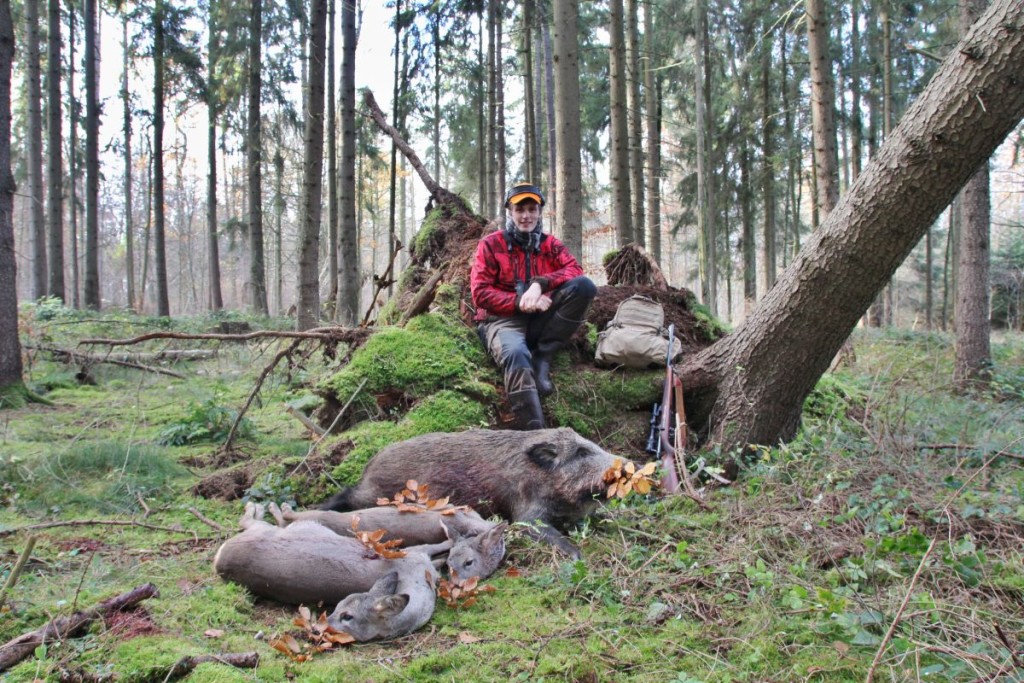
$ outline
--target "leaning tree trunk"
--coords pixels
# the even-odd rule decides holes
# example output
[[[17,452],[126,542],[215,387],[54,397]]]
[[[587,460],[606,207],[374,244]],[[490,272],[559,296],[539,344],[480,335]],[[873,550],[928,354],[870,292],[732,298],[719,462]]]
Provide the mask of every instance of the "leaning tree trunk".
[[[1024,4],[1017,0],[996,0],[942,64],[934,77],[862,174],[757,307],[733,334],[690,359],[679,371],[689,395],[687,413],[703,435],[723,445],[770,444],[793,437],[799,422],[802,404],[858,320],[941,211],[1024,116],[1024,91],[1019,82],[1024,69]]]

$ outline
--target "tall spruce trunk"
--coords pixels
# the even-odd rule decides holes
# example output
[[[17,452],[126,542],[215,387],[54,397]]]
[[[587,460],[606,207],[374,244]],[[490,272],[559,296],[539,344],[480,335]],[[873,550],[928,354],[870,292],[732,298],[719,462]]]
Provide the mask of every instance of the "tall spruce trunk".
[[[224,307],[221,279],[218,233],[217,182],[217,127],[220,105],[218,94],[217,63],[220,51],[219,30],[216,21],[216,10],[211,1],[209,21],[209,32],[206,99],[207,107],[207,222],[206,228],[208,271],[210,284],[208,305],[211,311],[219,311]]]
[[[616,244],[620,248],[636,240],[632,223],[627,92],[626,73],[626,57],[624,29],[624,11],[623,0],[610,0],[609,12],[610,56],[609,62],[610,112],[610,160],[609,167],[612,198],[612,216],[617,238]]]
[[[327,89],[327,135],[328,157],[327,170],[328,200],[328,246],[326,255],[328,279],[328,302],[331,309],[336,310],[338,303],[338,263],[339,251],[338,238],[339,222],[338,189],[339,180],[337,138],[338,132],[335,81],[336,41],[335,14],[336,0],[328,0],[328,28]]]
[[[815,199],[819,220],[823,220],[839,201],[839,180],[834,109],[835,105],[835,91],[832,71],[833,67],[828,48],[828,24],[825,14],[824,0],[805,0],[808,38],[808,54],[810,63],[812,132],[814,173],[816,181],[817,195]]]
[[[262,200],[262,115],[261,111],[262,89],[262,0],[250,0],[250,10],[248,108],[248,125],[246,142],[248,173],[249,229],[250,255],[250,278],[253,311],[262,315],[268,315]]]
[[[341,95],[341,119],[342,137],[340,167],[340,184],[339,279],[339,292],[336,320],[346,325],[355,325],[359,319],[360,297],[359,287],[360,267],[359,224],[356,214],[356,118],[355,65],[357,41],[355,8],[352,3],[344,2],[341,10],[342,38]]]
[[[761,181],[760,186],[763,204],[762,248],[763,248],[762,267],[764,286],[762,290],[766,292],[774,285],[776,278],[777,203],[776,192],[775,139],[777,128],[774,106],[771,58],[773,42],[768,31],[772,21],[770,17],[764,19],[765,36],[760,42],[760,83],[762,108],[761,169]]]
[[[661,75],[656,70],[654,47],[654,8],[648,5],[644,13],[644,41],[647,57],[643,71],[646,96],[645,101],[645,119],[647,131],[646,164],[648,198],[646,203],[647,211],[645,224],[647,228],[647,247],[657,263],[662,264],[661,185],[661,118],[660,114],[661,102]]]
[[[718,310],[718,289],[717,238],[713,194],[713,165],[711,161],[711,119],[709,113],[708,95],[710,91],[709,38],[706,0],[696,0],[694,5],[696,46],[694,51],[696,58],[695,72],[696,76],[695,90],[697,205],[698,266],[702,301],[716,315]]]
[[[3,406],[16,405],[20,402],[11,399],[15,395],[24,391],[22,373],[23,369],[20,344],[18,334],[18,307],[16,285],[17,281],[13,221],[13,211],[15,184],[11,169],[11,81],[12,67],[15,51],[13,22],[9,2],[2,2],[0,6],[0,395],[4,400],[0,401]]]
[[[643,108],[641,94],[640,44],[638,21],[638,0],[626,0],[624,23],[626,64],[627,116],[631,213],[633,241],[642,247],[646,247],[645,212],[645,190],[643,140]]]
[[[65,302],[66,291],[64,271],[65,265],[64,252],[63,149],[61,89],[61,35],[60,0],[48,0],[47,74],[46,84],[47,94],[47,216],[48,250],[48,294]]]
[[[317,325],[320,310],[318,259],[321,214],[324,120],[324,108],[327,0],[314,0],[311,4],[310,28],[309,93],[304,139],[302,198],[302,220],[299,245],[299,290],[296,325],[298,330],[307,330]]]
[[[989,166],[986,158],[959,195],[960,221],[958,278],[955,317],[956,340],[955,349],[954,381],[959,389],[966,389],[975,383],[985,381],[991,377],[990,320],[989,292],[990,288],[990,229],[991,219]],[[983,10],[987,0],[960,0],[961,33],[966,33]]]
[[[97,16],[98,8],[96,0],[84,0],[86,120],[86,176],[85,197],[86,211],[85,234],[85,273],[83,294],[85,307],[92,310],[100,310],[101,304],[99,262],[99,125],[98,41]]]
[[[580,128],[579,57],[577,5],[575,0],[553,0],[554,30],[553,48],[556,146],[556,180],[555,193],[556,215],[555,226],[568,250],[579,258],[582,253],[582,175],[580,157],[581,133]]]
[[[32,264],[32,298],[37,299],[47,295],[47,260],[43,178],[41,69],[39,19],[39,0],[26,0],[24,6],[25,19],[27,104],[28,120],[26,160],[27,174],[27,197],[30,207],[29,211]]]
[[[139,306],[135,284],[135,251],[133,209],[132,110],[129,86],[130,50],[128,35],[128,13],[122,13],[122,71],[121,92],[123,124],[124,172],[123,185],[125,200],[124,222],[125,236],[125,271],[127,303],[129,310],[138,312]]]
[[[153,15],[154,41],[153,150],[152,193],[154,263],[156,292],[157,316],[170,317],[166,252],[165,203],[163,144],[165,93],[165,51],[164,0],[155,0]]]

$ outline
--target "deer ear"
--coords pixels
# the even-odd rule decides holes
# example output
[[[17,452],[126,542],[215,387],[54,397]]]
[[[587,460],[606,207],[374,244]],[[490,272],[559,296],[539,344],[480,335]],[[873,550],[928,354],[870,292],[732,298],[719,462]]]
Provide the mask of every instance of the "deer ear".
[[[445,532],[447,538],[456,544],[460,540],[466,537],[456,525],[447,523],[446,521],[442,519],[441,524]]]
[[[378,616],[387,617],[392,617],[398,615],[405,609],[409,602],[410,598],[408,594],[398,594],[396,595],[390,595],[382,598],[375,603],[372,609]]]
[[[508,527],[508,522],[501,522],[493,528],[486,532],[482,540],[482,546],[487,549],[504,546],[504,534]]]
[[[377,580],[371,588],[369,593],[374,596],[389,596],[394,594],[397,590],[399,579],[398,571],[391,571]]]

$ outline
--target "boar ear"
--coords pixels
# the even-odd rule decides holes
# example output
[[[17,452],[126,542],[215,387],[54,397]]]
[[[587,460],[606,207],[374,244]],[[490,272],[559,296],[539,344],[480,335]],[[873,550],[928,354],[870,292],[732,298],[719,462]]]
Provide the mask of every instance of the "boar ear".
[[[555,468],[558,460],[558,451],[554,445],[548,442],[541,442],[530,447],[527,455],[530,461],[538,467],[544,470],[549,471]]]
[[[408,594],[400,594],[396,595],[389,595],[378,600],[372,607],[373,612],[382,617],[392,617],[398,615],[405,609],[409,602],[410,598]]]

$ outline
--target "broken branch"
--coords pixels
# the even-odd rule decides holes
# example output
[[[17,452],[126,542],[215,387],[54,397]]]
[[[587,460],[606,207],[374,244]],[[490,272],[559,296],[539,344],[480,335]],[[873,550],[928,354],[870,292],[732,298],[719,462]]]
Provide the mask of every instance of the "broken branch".
[[[122,610],[150,597],[158,595],[157,587],[150,582],[130,591],[100,602],[93,607],[79,611],[67,616],[55,618],[39,629],[18,636],[0,647],[0,672],[5,671],[33,653],[39,645],[49,642],[58,641],[71,636],[85,628],[96,619]]]

